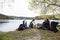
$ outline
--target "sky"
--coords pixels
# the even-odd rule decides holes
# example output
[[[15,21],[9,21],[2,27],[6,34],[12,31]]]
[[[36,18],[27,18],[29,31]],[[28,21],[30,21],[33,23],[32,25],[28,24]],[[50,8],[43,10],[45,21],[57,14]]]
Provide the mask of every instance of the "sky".
[[[14,3],[10,2],[10,4],[8,0],[5,0],[7,1],[3,4],[4,6],[2,10],[1,7],[0,8],[1,9],[0,12],[3,14],[11,16],[19,16],[30,17],[34,17],[40,15],[38,13],[34,13],[34,11],[30,11],[28,8],[28,3],[29,5],[28,0],[14,0]]]

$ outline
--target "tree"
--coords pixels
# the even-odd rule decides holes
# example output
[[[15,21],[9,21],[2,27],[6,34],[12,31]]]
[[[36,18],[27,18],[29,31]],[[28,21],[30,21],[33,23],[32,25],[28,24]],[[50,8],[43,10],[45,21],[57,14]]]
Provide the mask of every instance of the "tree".
[[[60,11],[60,0],[30,0],[29,3],[29,9],[32,10],[39,10],[42,15],[42,13],[44,14],[51,13],[49,12],[53,13],[53,17],[54,17],[54,13],[60,13],[59,9]]]

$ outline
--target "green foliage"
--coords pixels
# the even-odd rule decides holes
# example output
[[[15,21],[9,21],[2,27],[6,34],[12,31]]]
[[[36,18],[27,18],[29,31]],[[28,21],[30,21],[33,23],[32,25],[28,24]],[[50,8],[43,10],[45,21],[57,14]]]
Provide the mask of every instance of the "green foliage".
[[[55,11],[55,14],[57,10],[57,14],[58,12],[57,8],[58,10],[60,7],[60,0],[31,0],[29,3],[29,7],[31,10],[35,10],[38,9],[40,12],[39,13],[44,15],[45,14],[48,12],[50,12],[54,13]],[[40,9],[41,9],[41,10],[40,11]],[[38,11],[36,11],[36,12],[37,12]]]
[[[35,17],[37,19],[45,19],[45,17],[48,17],[50,19],[58,19],[60,20],[60,14],[58,14],[54,15],[54,18],[53,17],[53,15],[43,15]]]
[[[2,14],[0,14],[0,19],[14,19],[10,17]]]

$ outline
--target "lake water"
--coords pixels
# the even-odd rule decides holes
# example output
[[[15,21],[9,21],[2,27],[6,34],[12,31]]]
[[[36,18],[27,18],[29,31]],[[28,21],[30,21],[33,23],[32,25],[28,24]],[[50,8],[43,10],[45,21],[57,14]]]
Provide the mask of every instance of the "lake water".
[[[5,20],[9,22],[5,23],[0,23],[0,31],[5,32],[14,31],[18,28],[21,23],[22,25],[22,21],[24,20]],[[44,20],[36,20],[36,23],[38,23],[42,24]],[[27,25],[28,27],[31,21],[32,20],[30,20],[25,20],[27,21]]]
[[[6,20],[9,22],[5,23],[0,23],[0,31],[5,32],[14,31],[18,28],[21,23],[22,25],[22,21],[24,20]],[[43,20],[36,20],[36,23],[41,23],[42,25]],[[32,20],[26,20],[27,22],[27,27],[28,27],[31,21]]]

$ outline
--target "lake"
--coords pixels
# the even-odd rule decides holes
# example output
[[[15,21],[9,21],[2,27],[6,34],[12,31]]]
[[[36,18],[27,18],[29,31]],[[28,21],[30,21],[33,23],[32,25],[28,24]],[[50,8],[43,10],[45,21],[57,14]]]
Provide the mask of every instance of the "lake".
[[[1,20],[0,21],[3,21],[4,23],[0,23],[0,31],[5,32],[14,31],[18,28],[21,23],[22,25],[22,21],[24,20],[5,20],[6,21],[8,22],[5,22],[4,21],[4,20]],[[44,20],[36,20],[36,23],[38,23],[42,24]],[[27,27],[28,27],[31,21],[32,20],[26,20],[27,22]],[[56,20],[55,19],[55,21],[56,21]]]

